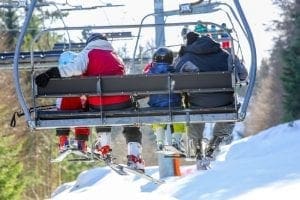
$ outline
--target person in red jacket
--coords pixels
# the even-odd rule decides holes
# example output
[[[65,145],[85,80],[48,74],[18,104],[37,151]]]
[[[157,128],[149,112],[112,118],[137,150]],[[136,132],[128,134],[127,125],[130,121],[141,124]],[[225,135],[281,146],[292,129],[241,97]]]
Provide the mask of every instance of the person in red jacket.
[[[56,135],[58,136],[59,140],[58,144],[59,148],[59,152],[62,153],[69,149],[69,148],[73,148],[70,146],[77,146],[77,149],[82,150],[80,151],[86,152],[87,150],[87,146],[86,141],[88,140],[89,132],[90,134],[90,129],[86,127],[76,127],[74,131],[75,135],[75,140],[70,140],[74,142],[70,142],[69,137],[71,130],[70,128],[57,128],[56,131]],[[56,106],[58,110],[79,110],[84,109],[85,105],[84,99],[79,97],[65,97],[61,98],[56,99]],[[60,56],[58,62],[59,68],[63,68],[64,67],[69,63],[74,61],[77,56],[77,53],[70,51],[64,51]]]
[[[108,42],[106,37],[99,33],[93,33],[88,38],[86,42],[86,46],[77,56],[75,60],[62,68],[58,67],[51,68],[45,72],[37,76],[35,80],[37,85],[44,88],[47,84],[50,78],[55,78],[77,76],[96,76],[119,75],[125,74],[124,64],[122,60],[115,52],[110,42]],[[139,127],[126,127],[123,128],[123,132],[128,146],[128,166],[144,171],[144,162],[141,156],[142,150],[141,142],[142,136]],[[132,107],[131,97],[127,95],[117,95],[115,96],[87,96],[86,105],[90,110],[111,110]],[[100,138],[97,143],[99,153],[106,154],[110,152],[110,144],[103,144],[109,141],[107,132],[110,132],[110,127],[97,127],[96,129],[97,133],[103,133]],[[101,151],[101,147],[106,147],[105,150]],[[101,138],[102,136],[107,138]]]

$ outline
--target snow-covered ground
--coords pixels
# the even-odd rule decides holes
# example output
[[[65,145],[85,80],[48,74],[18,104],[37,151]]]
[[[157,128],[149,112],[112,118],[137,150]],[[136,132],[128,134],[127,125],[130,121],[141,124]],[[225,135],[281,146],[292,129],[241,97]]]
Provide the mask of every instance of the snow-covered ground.
[[[257,200],[261,199],[268,200],[296,200],[300,199],[300,120],[295,122],[293,127],[283,124],[264,131],[255,136],[239,140],[234,141],[231,145],[223,146],[221,152],[216,161],[212,163],[212,169],[205,171],[196,171],[194,166],[182,166],[181,171],[183,175],[180,177],[170,177],[163,179],[167,182],[161,185],[157,185],[146,180],[133,175],[125,176],[118,175],[107,167],[99,168],[95,168],[81,173],[78,177],[76,181],[63,184],[54,191],[52,195],[52,200],[83,200],[104,199],[149,200],[226,200],[230,199],[239,200]],[[158,178],[158,166],[154,166],[146,168],[146,173]]]

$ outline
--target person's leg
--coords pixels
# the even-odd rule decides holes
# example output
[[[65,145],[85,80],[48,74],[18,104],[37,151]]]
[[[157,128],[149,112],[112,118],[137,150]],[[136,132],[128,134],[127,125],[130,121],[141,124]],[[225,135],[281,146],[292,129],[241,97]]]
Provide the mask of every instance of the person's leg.
[[[235,124],[234,122],[219,122],[215,124],[213,131],[213,138],[210,140],[208,149],[207,150],[206,154],[208,157],[212,157],[214,152],[219,146],[222,142],[225,142],[225,140],[229,140],[227,142],[228,144],[231,143],[233,136],[232,138],[232,134]]]
[[[128,161],[127,164],[130,168],[142,171],[144,172],[145,164],[143,159],[142,158],[142,134],[139,127],[128,126],[124,126],[126,127],[123,127],[123,133],[126,140],[127,148],[128,148],[127,157]]]
[[[139,127],[133,126],[124,126],[123,129],[123,134],[126,140],[127,145],[130,142],[137,142],[141,144],[142,144],[142,134]]]
[[[61,153],[68,149],[69,145],[69,138],[70,128],[57,128],[56,131],[56,135],[59,139],[59,143],[58,144],[59,148],[59,152]]]
[[[186,127],[184,123],[176,123],[172,124],[173,129],[172,130],[172,145],[182,152],[185,152],[185,147],[184,143],[186,142],[185,139],[186,131]]]
[[[195,151],[196,161],[196,166],[197,170],[206,170],[209,168],[210,162],[205,157],[205,152],[203,144],[203,132],[205,127],[205,123],[193,123],[188,126],[188,135],[189,139],[192,139]]]
[[[165,131],[166,125],[164,124],[153,124],[152,127],[152,129],[154,133],[156,136],[157,149],[159,150],[163,150],[163,148],[165,144]]]
[[[75,139],[77,142],[77,146],[79,151],[80,150],[84,152],[88,151],[87,150],[87,143],[90,133],[90,129],[87,127],[79,127],[75,128]]]
[[[196,159],[201,159],[203,154],[202,144],[203,132],[205,127],[205,123],[192,123],[187,125],[188,143],[188,152],[189,150],[191,155],[191,156],[195,156],[198,158]],[[194,152],[190,152],[192,151],[194,151]]]
[[[82,110],[83,108],[81,99],[78,97],[64,97],[62,98],[57,98],[56,102],[56,106],[58,110]],[[75,139],[74,143],[76,144],[77,142],[77,148],[82,151],[86,152],[87,150],[87,142],[90,132],[89,128],[87,127],[79,127],[75,128]],[[68,132],[71,130],[67,128],[64,130],[69,130]],[[63,128],[62,131],[64,132]],[[60,138],[62,137],[61,135]]]

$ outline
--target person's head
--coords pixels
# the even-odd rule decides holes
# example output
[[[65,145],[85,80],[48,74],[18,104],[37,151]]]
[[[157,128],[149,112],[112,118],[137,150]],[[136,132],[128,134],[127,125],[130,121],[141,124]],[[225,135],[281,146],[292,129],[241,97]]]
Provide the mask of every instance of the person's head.
[[[153,56],[152,61],[156,63],[163,63],[172,64],[173,62],[173,52],[169,49],[165,47],[161,47],[159,48],[154,52]]]
[[[107,42],[107,37],[104,35],[100,33],[93,33],[87,38],[86,43],[86,45],[91,42],[97,40],[106,40]]]
[[[187,33],[186,38],[187,38],[186,45],[190,45],[196,41],[199,37],[199,34],[195,32],[191,31],[192,32]]]

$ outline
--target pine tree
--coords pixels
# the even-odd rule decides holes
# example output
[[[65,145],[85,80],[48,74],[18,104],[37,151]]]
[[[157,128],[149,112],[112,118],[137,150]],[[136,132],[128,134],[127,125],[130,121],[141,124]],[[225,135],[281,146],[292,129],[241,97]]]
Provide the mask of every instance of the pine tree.
[[[4,15],[4,19],[3,21],[7,30],[7,32],[5,32],[5,42],[4,42],[7,49],[6,50],[6,51],[10,51],[14,50],[14,46],[10,45],[13,44],[15,44],[18,34],[19,31],[18,30],[19,26],[17,22],[18,22],[19,18],[16,13],[16,9],[11,8],[7,8],[9,9],[2,15]]]
[[[282,78],[283,84],[285,90],[284,101],[285,114],[284,119],[286,121],[290,121],[295,120],[300,118],[300,92],[299,94],[300,88],[300,52],[300,1],[295,1],[295,5],[290,11],[288,19],[292,25],[291,28],[286,31],[287,36],[288,34],[287,47],[282,51],[282,56],[284,63]]]
[[[274,0],[275,4],[279,6],[282,11],[282,20],[276,22],[276,28],[280,31],[280,35],[279,39],[283,41],[283,49],[281,53],[282,64],[283,70],[281,77],[282,82],[284,89],[284,99],[283,104],[285,111],[283,119],[285,121],[291,121],[300,118],[300,99],[299,92],[300,86],[299,82],[300,72],[299,66],[300,42],[300,1],[298,0]]]

